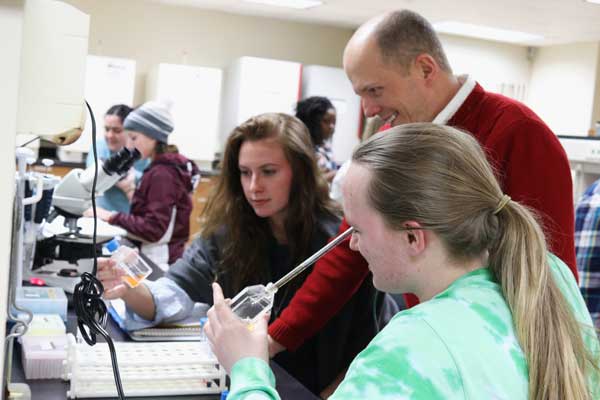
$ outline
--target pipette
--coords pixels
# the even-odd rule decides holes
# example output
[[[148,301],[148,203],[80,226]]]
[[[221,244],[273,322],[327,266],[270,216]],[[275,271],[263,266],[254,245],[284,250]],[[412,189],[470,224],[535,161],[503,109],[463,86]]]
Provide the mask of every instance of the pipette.
[[[335,247],[354,231],[351,226],[345,231],[304,261],[276,282],[274,283],[270,282],[265,286],[260,284],[246,287],[233,298],[231,304],[232,311],[241,319],[252,324],[265,313],[271,310],[275,294],[278,290]]]

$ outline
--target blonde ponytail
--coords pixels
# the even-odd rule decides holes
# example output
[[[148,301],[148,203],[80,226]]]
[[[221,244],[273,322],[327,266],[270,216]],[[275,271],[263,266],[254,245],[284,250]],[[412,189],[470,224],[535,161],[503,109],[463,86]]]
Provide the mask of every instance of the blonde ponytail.
[[[529,398],[533,400],[592,400],[587,386],[586,373],[590,368],[597,370],[597,364],[587,350],[582,337],[580,323],[576,320],[570,307],[557,285],[547,262],[547,252],[543,233],[531,212],[521,205],[511,201],[498,213],[500,232],[497,245],[489,251],[489,266],[501,286],[512,313],[518,339],[528,362],[529,376]]]

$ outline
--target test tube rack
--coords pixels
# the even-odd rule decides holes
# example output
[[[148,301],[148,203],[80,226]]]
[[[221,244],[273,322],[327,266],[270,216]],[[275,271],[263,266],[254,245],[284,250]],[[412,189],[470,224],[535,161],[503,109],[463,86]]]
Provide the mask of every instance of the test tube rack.
[[[220,393],[226,389],[226,372],[218,363],[207,342],[155,342],[133,343],[117,342],[115,346],[124,393],[128,397],[148,397]],[[107,343],[98,343],[94,346],[78,342],[71,336],[69,340],[68,358],[65,362],[63,379],[70,380],[70,389],[67,393],[69,398],[115,397],[117,393]]]

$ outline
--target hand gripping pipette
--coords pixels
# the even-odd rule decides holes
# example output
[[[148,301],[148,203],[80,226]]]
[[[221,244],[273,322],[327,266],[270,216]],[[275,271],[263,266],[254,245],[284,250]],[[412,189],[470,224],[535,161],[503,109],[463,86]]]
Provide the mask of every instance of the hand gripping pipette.
[[[265,313],[271,310],[275,294],[278,290],[335,247],[354,231],[351,226],[345,231],[300,264],[276,282],[274,283],[270,282],[265,286],[260,284],[246,287],[233,298],[231,304],[232,311],[242,320],[252,324]]]

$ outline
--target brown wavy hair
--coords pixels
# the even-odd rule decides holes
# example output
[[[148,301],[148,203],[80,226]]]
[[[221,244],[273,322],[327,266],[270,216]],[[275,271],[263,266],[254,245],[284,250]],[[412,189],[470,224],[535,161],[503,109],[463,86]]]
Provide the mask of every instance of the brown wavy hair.
[[[383,216],[390,229],[402,229],[407,220],[418,220],[424,227],[436,233],[454,260],[470,260],[488,253],[488,266],[501,288],[512,313],[518,339],[528,363],[529,379],[529,398],[533,400],[592,400],[586,378],[599,375],[598,358],[585,347],[583,335],[595,336],[594,328],[579,323],[555,281],[547,261],[547,249],[543,232],[533,212],[515,201],[509,201],[499,213],[494,212],[503,198],[503,193],[481,148],[472,136],[452,128],[433,124],[408,124],[390,129],[383,135],[377,135],[358,146],[352,160],[372,172],[367,195],[370,205]]]
[[[227,272],[231,274],[233,288],[236,292],[249,284],[259,282],[265,283],[268,273],[265,268],[268,264],[268,245],[273,237],[267,218],[258,217],[245,197],[241,183],[239,165],[239,154],[242,144],[246,141],[258,141],[271,138],[275,138],[281,146],[292,170],[292,180],[285,223],[286,235],[293,263],[297,263],[309,255],[311,238],[317,226],[319,217],[339,214],[339,209],[329,197],[327,184],[318,169],[309,132],[300,120],[290,115],[279,113],[266,113],[251,118],[233,130],[226,143],[220,176],[204,211],[206,219],[201,235],[206,238],[225,226],[226,236],[218,272]]]

